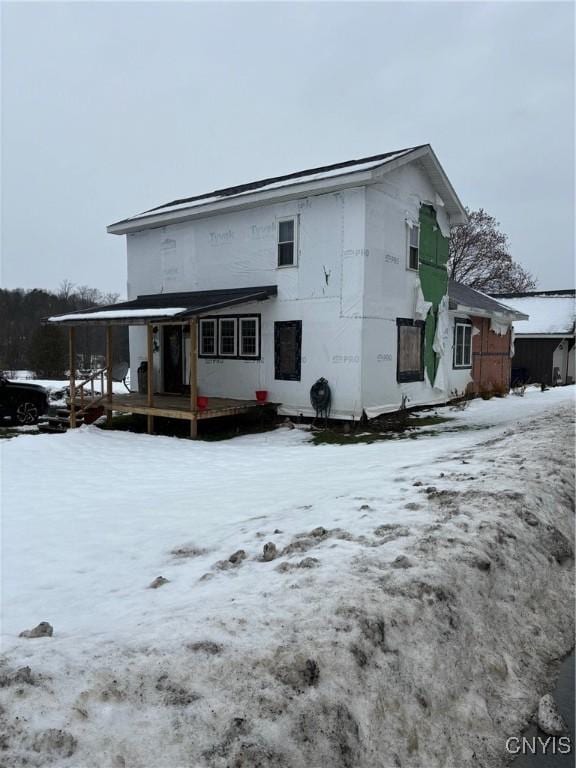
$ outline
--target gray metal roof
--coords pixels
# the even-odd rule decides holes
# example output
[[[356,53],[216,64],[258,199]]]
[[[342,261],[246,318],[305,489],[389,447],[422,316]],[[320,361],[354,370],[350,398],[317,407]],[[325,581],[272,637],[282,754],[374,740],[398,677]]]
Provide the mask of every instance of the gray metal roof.
[[[449,280],[448,287],[449,304],[451,309],[465,308],[478,310],[490,313],[501,313],[512,315],[517,319],[527,319],[528,316],[498,301],[491,297],[468,286],[453,280]]]

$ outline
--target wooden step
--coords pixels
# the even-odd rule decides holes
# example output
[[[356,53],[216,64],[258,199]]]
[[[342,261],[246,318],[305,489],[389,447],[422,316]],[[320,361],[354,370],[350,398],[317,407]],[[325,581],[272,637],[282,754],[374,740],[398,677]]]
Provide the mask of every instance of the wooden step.
[[[43,433],[65,433],[69,426],[68,424],[64,425],[58,425],[53,423],[47,422],[38,422],[38,430]]]
[[[46,425],[66,429],[70,427],[69,419],[69,415],[57,415],[55,416],[50,415],[42,417],[39,423],[42,425]],[[78,425],[83,424],[83,418],[77,416],[76,423]]]

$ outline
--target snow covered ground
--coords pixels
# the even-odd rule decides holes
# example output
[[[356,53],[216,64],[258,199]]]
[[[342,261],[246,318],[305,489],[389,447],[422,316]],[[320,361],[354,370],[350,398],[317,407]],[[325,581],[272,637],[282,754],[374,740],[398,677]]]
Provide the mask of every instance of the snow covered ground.
[[[212,444],[84,428],[61,435],[22,436],[2,443],[2,641],[4,656],[0,673],[0,731],[5,733],[0,765],[75,768],[293,768],[422,768],[503,765],[505,738],[520,731],[546,685],[549,662],[565,653],[572,643],[573,387],[472,403],[466,410],[438,409],[452,418],[441,435],[344,446],[312,445],[307,431],[285,429]],[[30,639],[17,636],[43,620],[54,625],[54,637]],[[260,556],[268,541],[282,554],[267,563]],[[159,575],[169,580],[156,590],[147,587]],[[234,565],[227,558],[242,549],[247,556]]]
[[[61,393],[69,387],[69,380],[51,379],[38,379],[24,376],[20,377],[10,377],[10,381],[17,383],[35,384],[44,387],[49,392],[51,400],[57,399],[62,400],[64,398],[56,398],[52,397],[53,393]],[[125,393],[127,390],[122,382],[113,382],[113,391],[116,393]],[[99,391],[100,380],[98,378],[95,382],[95,390]],[[76,385],[78,386],[85,380],[84,379],[76,379]],[[90,387],[86,390],[90,392]]]

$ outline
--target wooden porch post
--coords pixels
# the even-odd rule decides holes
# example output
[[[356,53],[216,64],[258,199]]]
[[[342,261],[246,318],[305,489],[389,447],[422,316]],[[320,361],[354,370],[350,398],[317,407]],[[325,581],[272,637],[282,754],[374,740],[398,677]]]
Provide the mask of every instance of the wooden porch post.
[[[189,328],[190,332],[189,336],[190,378],[190,408],[193,414],[190,423],[190,435],[193,440],[197,437],[197,397],[198,393],[197,378],[197,320],[195,317],[190,320]]]
[[[147,361],[148,365],[147,370],[147,404],[151,409],[153,406],[153,328],[151,324],[147,324]],[[152,414],[149,414],[147,418],[147,430],[148,434],[153,434],[154,428],[154,418]]]
[[[107,401],[110,405],[112,403],[113,383],[112,378],[113,356],[112,352],[113,334],[111,325],[106,325],[106,357],[107,379]],[[108,408],[106,415],[108,425],[110,425],[112,421],[112,410]]]
[[[70,411],[69,422],[71,428],[76,428],[75,379],[76,377],[75,340],[75,327],[70,325],[69,330],[69,379],[70,401]]]

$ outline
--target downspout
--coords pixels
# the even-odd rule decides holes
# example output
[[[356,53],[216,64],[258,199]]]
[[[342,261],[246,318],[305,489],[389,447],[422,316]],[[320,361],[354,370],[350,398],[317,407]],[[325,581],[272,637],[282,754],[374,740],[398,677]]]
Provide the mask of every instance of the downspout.
[[[479,364],[478,387],[478,395],[483,387],[482,380],[482,364],[484,351],[485,329],[485,318],[480,318],[481,326],[480,347]]]

